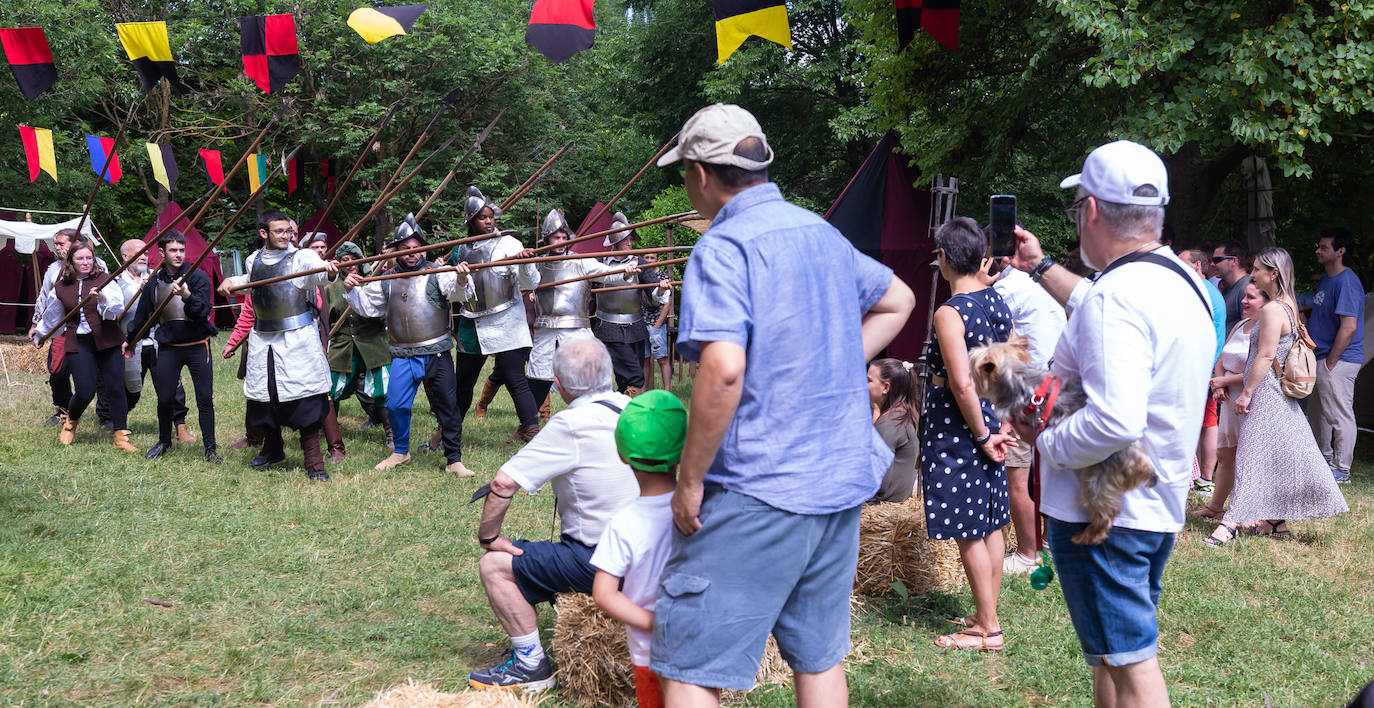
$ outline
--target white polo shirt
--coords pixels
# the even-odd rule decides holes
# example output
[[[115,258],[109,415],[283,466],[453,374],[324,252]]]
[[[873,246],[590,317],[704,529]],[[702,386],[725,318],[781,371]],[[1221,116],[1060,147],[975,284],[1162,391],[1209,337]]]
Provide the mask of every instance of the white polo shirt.
[[[1184,526],[1186,500],[1216,346],[1215,330],[1209,311],[1183,277],[1158,264],[1138,262],[1121,266],[1092,283],[1083,279],[1070,296],[1068,325],[1055,350],[1052,373],[1081,376],[1088,404],[1036,438],[1043,462],[1041,511],[1064,522],[1088,522],[1088,512],[1080,503],[1078,469],[1092,465],[1142,437],[1160,481],[1155,486],[1135,488],[1124,496],[1122,510],[1114,522],[1117,526],[1144,531],[1176,533]],[[1202,280],[1167,247],[1155,251],[1179,263],[1200,290]]]
[[[1016,268],[1006,268],[993,287],[1002,297],[1011,313],[1015,332],[1028,338],[1028,351],[1032,363],[1041,367],[1046,366],[1066,325],[1066,312],[1047,291],[1031,280],[1028,274]]]
[[[534,494],[546,483],[551,484],[556,498],[563,533],[586,545],[595,546],[614,513],[639,497],[639,488],[631,469],[619,459],[613,433],[620,414],[597,401],[603,400],[621,409],[631,400],[621,393],[612,391],[582,396],[572,401],[566,409],[553,416],[534,438],[500,468],[529,493]]]

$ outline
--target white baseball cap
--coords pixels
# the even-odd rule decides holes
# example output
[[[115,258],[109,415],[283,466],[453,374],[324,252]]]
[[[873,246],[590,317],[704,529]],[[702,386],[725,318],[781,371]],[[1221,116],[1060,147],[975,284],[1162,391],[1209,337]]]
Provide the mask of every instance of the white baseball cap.
[[[774,155],[759,124],[752,114],[737,105],[716,103],[699,110],[684,123],[677,144],[657,161],[658,166],[663,167],[684,159],[708,164],[729,165],[752,171],[764,169],[773,161]],[[768,158],[763,161],[756,161],[733,153],[740,141],[751,137],[759,139],[767,150]]]
[[[1169,203],[1167,171],[1163,162],[1152,150],[1135,142],[1121,140],[1097,147],[1085,160],[1081,173],[1065,178],[1060,184],[1061,188],[1081,187],[1091,195],[1105,202],[1147,206],[1163,206]],[[1136,196],[1135,189],[1146,185],[1154,186],[1159,196]]]

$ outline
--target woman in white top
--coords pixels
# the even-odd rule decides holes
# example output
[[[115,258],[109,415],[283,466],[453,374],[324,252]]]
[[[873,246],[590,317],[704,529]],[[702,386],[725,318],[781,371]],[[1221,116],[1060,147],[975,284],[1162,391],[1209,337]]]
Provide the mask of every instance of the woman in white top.
[[[1210,382],[1212,400],[1225,404],[1240,394],[1251,333],[1257,313],[1269,300],[1268,295],[1251,283],[1245,290],[1242,300],[1242,319],[1231,331],[1214,368],[1214,375]],[[1214,478],[1216,488],[1207,504],[1193,512],[1194,517],[1219,518],[1234,485],[1235,455],[1239,432],[1239,421],[1231,405],[1221,405],[1218,432],[1217,466]]]

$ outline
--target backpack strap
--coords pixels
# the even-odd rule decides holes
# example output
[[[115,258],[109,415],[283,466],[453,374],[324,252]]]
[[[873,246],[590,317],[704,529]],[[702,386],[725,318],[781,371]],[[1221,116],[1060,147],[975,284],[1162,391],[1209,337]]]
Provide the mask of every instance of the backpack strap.
[[[593,402],[602,405],[616,413],[619,414],[623,411],[622,407],[616,405],[604,399],[600,399]]]
[[[1187,282],[1199,299],[1208,315],[1209,319],[1213,317],[1212,305],[1207,297],[1195,283],[1184,268],[1174,261],[1154,251],[1147,251],[1127,254],[1110,263],[1096,278],[1099,279],[1118,267],[1135,262],[1147,262],[1162,266],[1176,273]]]

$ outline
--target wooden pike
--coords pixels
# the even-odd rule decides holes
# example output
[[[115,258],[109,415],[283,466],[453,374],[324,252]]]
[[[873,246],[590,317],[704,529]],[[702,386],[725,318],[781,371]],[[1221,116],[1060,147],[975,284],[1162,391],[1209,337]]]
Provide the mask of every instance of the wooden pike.
[[[187,275],[196,271],[223,237],[264,193],[271,182],[284,171],[284,167],[300,152],[303,146],[298,146],[264,178],[258,189],[252,193],[238,210],[229,218],[221,229],[207,244],[204,250],[185,271]],[[142,339],[174,296],[169,292],[151,313],[138,332],[130,341],[136,342]]]
[[[609,275],[613,275],[619,273],[623,273],[631,266],[626,267],[595,274],[591,274],[557,281],[545,284],[541,283],[535,290],[554,287],[565,284],[600,278]],[[653,265],[658,267],[687,262],[690,257],[683,257],[659,262]]]
[[[423,204],[415,216],[417,222],[423,217],[433,203],[455,176],[457,172],[466,162],[481,146],[504,115],[505,109],[502,109],[478,136],[473,144],[457,162],[444,178],[436,189]]]
[[[591,289],[590,292],[595,293],[609,292],[627,290],[653,288],[658,287],[658,283],[642,283],[644,284],[627,285],[596,288]],[[683,281],[677,280],[669,283],[673,286],[678,286],[682,285]]]
[[[613,206],[657,161],[661,156],[667,152],[678,138],[678,133],[671,138],[650,159],[622,188],[614,197],[603,205],[589,217],[585,223],[589,226],[593,224]]]
[[[114,161],[127,126],[135,109],[142,99],[141,97],[131,103],[124,119],[119,125],[115,136],[112,142],[112,148],[85,204],[81,218],[75,231],[79,234],[87,221],[95,199],[101,186],[105,183],[111,166]],[[106,243],[112,254],[113,249]]]
[[[556,161],[560,158],[574,145],[570,140],[549,158],[504,201],[499,206],[501,211],[506,212],[528,193],[538,179],[553,166]]]
[[[597,238],[601,238],[607,235],[666,222],[675,222],[698,216],[697,211],[688,211],[647,220],[574,238],[557,244],[550,244],[532,249],[536,254],[551,250],[559,246],[567,246]]]
[[[434,127],[440,119],[449,109],[461,89],[453,89],[443,99],[440,106],[406,156],[399,164],[380,192],[385,193],[394,184],[404,168],[413,157],[421,146],[430,138]]]
[[[325,208],[320,221],[322,221],[330,215],[339,202],[343,192],[357,172],[373,145],[377,143],[382,133],[400,106],[406,99],[401,98],[391,104],[389,109],[369,140],[364,145],[358,156],[343,180],[336,185],[331,199]]]
[[[512,265],[519,265],[566,260],[573,260],[597,257],[601,254],[575,253],[561,255],[524,258],[512,258],[477,264],[468,265],[469,270],[479,270],[492,267]],[[456,266],[444,266],[437,268],[424,270],[385,274],[359,278],[359,283],[364,283],[408,277],[417,275],[456,271]],[[691,245],[681,247],[659,247],[616,252],[616,255],[638,255],[662,253],[680,250],[691,250]]]

